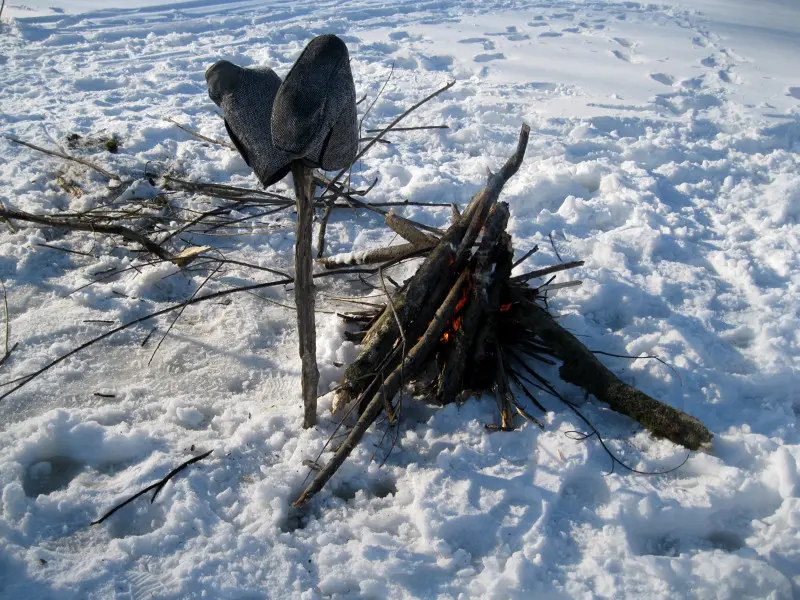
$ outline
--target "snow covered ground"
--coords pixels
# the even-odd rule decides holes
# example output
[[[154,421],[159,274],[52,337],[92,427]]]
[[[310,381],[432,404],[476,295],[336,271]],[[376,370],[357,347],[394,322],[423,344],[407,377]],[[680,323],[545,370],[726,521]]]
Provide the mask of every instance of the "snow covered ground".
[[[583,429],[578,418],[548,399],[545,431],[525,425],[513,433],[489,433],[483,426],[497,419],[491,397],[441,409],[407,403],[396,447],[382,468],[389,445],[377,427],[305,513],[289,509],[334,423],[325,411],[318,429],[303,431],[293,312],[248,294],[188,308],[148,367],[154,344],[139,346],[152,327],[131,329],[75,356],[0,403],[0,597],[4,598],[691,598],[800,598],[800,333],[800,72],[800,8],[795,1],[684,0],[662,5],[592,0],[264,1],[109,2],[9,0],[0,30],[0,129],[40,145],[64,148],[67,135],[118,137],[120,153],[70,149],[130,178],[171,169],[187,178],[254,186],[256,181],[239,155],[192,138],[165,120],[166,116],[218,139],[226,135],[205,90],[204,69],[221,57],[245,66],[268,63],[282,76],[312,35],[336,32],[350,48],[359,93],[374,99],[394,65],[392,76],[364,124],[380,126],[453,77],[458,85],[411,116],[408,125],[446,122],[450,130],[398,133],[364,158],[356,183],[379,177],[370,199],[465,202],[512,151],[522,120],[533,127],[525,163],[505,191],[518,253],[538,243],[541,249],[519,271],[556,261],[549,235],[563,259],[585,259],[586,266],[564,277],[584,280],[552,302],[565,323],[594,349],[623,354],[658,354],[676,370],[650,360],[603,359],[627,381],[704,421],[715,435],[713,454],[696,454],[677,472],[655,478],[614,471],[596,440],[573,441],[564,432]],[[0,274],[7,290],[11,344],[20,343],[0,371],[0,384],[29,372],[110,326],[86,320],[125,322],[191,296],[206,276],[160,264],[70,293],[105,270],[135,265],[134,255],[111,239],[18,225],[0,230]],[[0,136],[0,201],[36,213],[90,209],[110,194],[99,176],[11,143]],[[290,271],[294,216],[283,212],[231,237],[193,237],[241,260]],[[660,470],[681,462],[684,450],[653,438],[592,400],[583,407],[617,453],[638,469]],[[329,253],[368,249],[392,241],[381,221],[369,214],[339,211],[328,228]],[[356,352],[338,318],[326,311],[318,316],[321,386],[333,385]],[[87,523],[194,454],[213,449],[213,455],[171,481],[153,505],[144,497],[96,528]],[[331,296],[356,295],[358,286],[326,280],[317,305],[327,311],[343,309]],[[205,290],[270,279],[263,272],[234,268]],[[450,209],[407,208],[403,214],[441,227]],[[58,172],[84,187],[84,196],[72,199],[55,182]],[[261,295],[290,304],[292,291],[274,287]],[[575,402],[585,402],[579,390],[560,386]],[[84,254],[61,253],[39,244],[58,245]],[[207,210],[209,199],[197,198],[191,206]]]

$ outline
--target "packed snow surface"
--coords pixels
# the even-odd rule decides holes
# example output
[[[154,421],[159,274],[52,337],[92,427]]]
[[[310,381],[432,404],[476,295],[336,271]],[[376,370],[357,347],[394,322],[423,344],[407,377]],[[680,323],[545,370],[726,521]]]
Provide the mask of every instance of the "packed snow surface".
[[[533,128],[525,163],[503,192],[518,255],[537,244],[541,250],[516,269],[521,273],[559,260],[584,259],[586,266],[558,277],[584,283],[558,292],[550,306],[590,348],[616,354],[657,355],[666,362],[601,357],[622,379],[702,420],[715,435],[713,452],[693,454],[681,469],[660,477],[614,470],[595,437],[579,442],[564,433],[586,428],[574,414],[546,396],[545,430],[523,423],[514,433],[492,433],[484,427],[498,419],[491,396],[439,409],[406,399],[399,432],[377,425],[307,511],[289,509],[333,427],[329,395],[321,399],[319,427],[303,431],[293,293],[285,286],[198,304],[185,311],[148,365],[156,343],[172,321],[167,317],[126,330],[70,358],[0,403],[0,598],[15,598],[774,598],[800,597],[800,333],[800,71],[800,9],[795,1],[609,2],[604,1],[308,0],[281,2],[196,0],[173,4],[8,0],[0,29],[0,123],[3,133],[84,156],[136,183],[123,192],[131,199],[159,195],[144,175],[169,171],[188,179],[256,187],[256,180],[236,152],[193,138],[164,119],[171,118],[214,139],[227,135],[205,89],[204,69],[221,57],[245,66],[267,64],[283,75],[314,34],[337,33],[349,46],[359,95],[375,102],[364,128],[384,126],[409,106],[453,78],[457,85],[413,114],[405,125],[448,124],[450,129],[396,133],[365,156],[353,175],[357,187],[379,179],[368,200],[465,203],[512,152],[523,120]],[[150,266],[120,239],[15,224],[0,224],[0,272],[7,294],[11,355],[1,367],[0,383],[16,379],[111,327],[191,297],[209,274],[161,263]],[[98,174],[12,143],[0,136],[0,202],[33,213],[86,211],[118,195]],[[235,235],[184,235],[185,244],[210,245],[232,259],[291,272],[295,216],[289,211],[245,221]],[[598,427],[610,448],[635,469],[666,470],[682,461],[686,451],[651,435],[571,387],[555,383]],[[358,282],[327,280],[319,285],[318,356],[325,392],[357,352],[335,312],[353,308],[335,298],[371,293]],[[380,219],[370,212],[341,210],[329,225],[327,254],[358,252],[395,242]],[[153,503],[142,497],[97,527],[88,523],[181,462],[207,449],[214,454],[173,479]],[[263,271],[228,265],[200,294],[273,278]],[[399,212],[433,226],[447,226],[450,208],[404,207]],[[78,133],[83,140],[117,138],[117,155],[96,144],[67,149],[67,136]],[[166,197],[201,212],[221,201],[172,193]],[[84,191],[76,198],[56,183],[58,174]],[[71,293],[117,268],[139,267]],[[392,274],[399,280],[413,273],[409,263]]]

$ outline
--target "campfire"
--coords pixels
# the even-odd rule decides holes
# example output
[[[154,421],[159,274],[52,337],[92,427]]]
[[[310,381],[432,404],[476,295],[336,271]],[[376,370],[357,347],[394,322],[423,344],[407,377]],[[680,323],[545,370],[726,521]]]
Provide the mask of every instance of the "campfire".
[[[573,335],[559,325],[547,310],[547,292],[581,282],[553,283],[557,273],[582,265],[580,261],[561,263],[512,278],[514,247],[506,228],[510,214],[509,204],[498,200],[504,185],[517,171],[523,159],[529,135],[528,125],[522,127],[516,152],[496,174],[490,174],[487,186],[473,197],[462,214],[454,208],[452,225],[439,237],[421,229],[419,225],[391,213],[386,216],[386,224],[405,239],[407,243],[370,252],[329,257],[318,261],[330,269],[352,264],[378,264],[381,284],[388,301],[382,309],[344,315],[345,320],[362,325],[359,331],[348,333],[348,339],[362,344],[360,354],[346,370],[333,399],[333,412],[358,411],[359,418],[344,441],[295,502],[295,507],[305,504],[321,489],[360,441],[367,429],[382,413],[390,423],[397,421],[401,399],[406,389],[441,405],[464,401],[475,393],[491,392],[497,400],[498,422],[486,426],[495,431],[512,431],[521,419],[545,427],[530,411],[546,411],[536,394],[544,393],[559,399],[578,412],[533,365],[558,365],[560,378],[586,390],[614,410],[635,419],[653,434],[694,450],[708,446],[712,434],[695,418],[656,400],[620,381]],[[382,271],[404,259],[424,255],[424,260],[413,276],[390,294]],[[525,398],[513,394],[516,387]]]

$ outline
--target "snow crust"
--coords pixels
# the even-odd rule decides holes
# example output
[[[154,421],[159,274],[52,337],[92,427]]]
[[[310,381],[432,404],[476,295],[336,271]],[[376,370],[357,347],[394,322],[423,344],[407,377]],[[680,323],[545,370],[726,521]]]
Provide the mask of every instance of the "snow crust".
[[[88,147],[72,151],[139,182],[123,192],[131,198],[151,198],[161,193],[144,176],[169,169],[185,178],[255,186],[256,181],[239,155],[190,137],[163,118],[170,117],[212,138],[226,137],[205,90],[204,69],[221,57],[245,66],[268,64],[283,76],[312,35],[335,32],[348,42],[359,94],[373,98],[395,68],[364,126],[381,126],[448,79],[458,85],[414,114],[406,125],[448,123],[450,130],[395,133],[363,159],[355,184],[378,180],[371,201],[466,202],[513,150],[522,120],[533,127],[525,162],[505,190],[517,252],[541,247],[517,272],[563,260],[584,259],[587,265],[557,278],[584,284],[559,291],[551,306],[591,348],[618,354],[656,354],[669,363],[602,357],[624,380],[704,421],[715,435],[713,454],[695,454],[676,472],[655,478],[614,471],[595,439],[576,442],[564,434],[584,427],[575,416],[547,398],[546,430],[524,426],[512,434],[485,430],[497,418],[491,397],[437,409],[407,401],[396,445],[382,468],[394,435],[377,426],[305,513],[288,509],[335,423],[325,415],[316,429],[303,431],[297,342],[289,288],[237,296],[188,308],[148,367],[154,343],[139,347],[154,325],[166,331],[167,319],[121,333],[63,363],[0,405],[0,598],[800,598],[800,333],[800,77],[795,66],[800,37],[800,9],[793,0],[642,3],[561,0],[276,2],[195,0],[171,4],[11,0],[0,24],[0,126],[4,132],[47,147],[63,146],[68,135],[116,137],[119,153]],[[206,276],[165,264],[145,266],[70,294],[105,271],[142,264],[115,239],[17,226],[0,230],[0,273],[8,293],[11,344],[20,343],[0,372],[2,383],[29,372],[110,326],[93,320],[125,322],[189,297]],[[0,201],[36,214],[93,208],[115,194],[98,175],[0,139]],[[600,429],[612,449],[638,470],[661,470],[681,463],[685,451],[649,435],[572,387],[559,386]],[[218,248],[229,257],[291,272],[294,216],[283,212],[234,237],[192,236],[186,242]],[[348,309],[333,298],[361,293],[356,283],[327,281],[319,289],[318,350],[324,392],[356,352],[334,312]],[[329,254],[361,252],[393,242],[381,220],[371,213],[338,211],[328,227]],[[153,504],[144,497],[96,528],[87,523],[199,451],[215,452],[168,484]],[[267,275],[235,266],[207,291],[269,279]],[[407,207],[397,212],[441,228],[451,210]],[[58,173],[84,189],[81,198],[70,197],[55,182]],[[217,201],[198,197],[190,207],[206,211]],[[40,243],[84,253],[63,254]]]

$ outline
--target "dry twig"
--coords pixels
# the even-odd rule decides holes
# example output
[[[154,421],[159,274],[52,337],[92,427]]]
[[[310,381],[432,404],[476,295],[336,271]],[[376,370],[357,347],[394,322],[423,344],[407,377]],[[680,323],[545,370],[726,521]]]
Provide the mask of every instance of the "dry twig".
[[[236,147],[227,142],[213,138],[208,137],[186,127],[169,117],[164,117],[163,120],[171,123],[180,129],[196,138],[218,145],[222,146],[231,150],[236,151]]]
[[[151,490],[155,490],[151,498],[151,504],[155,501],[156,497],[163,487],[174,477],[189,466],[202,460],[209,456],[214,450],[212,450],[192,458],[182,463],[171,471],[163,478],[138,492],[106,513],[100,518],[90,523],[92,526],[100,524],[109,518],[115,513],[141,496],[147,493]]]
[[[111,225],[95,223],[91,223],[76,219],[31,214],[26,212],[8,208],[0,207],[0,217],[25,221],[52,227],[57,227],[71,230],[118,235],[128,240],[136,243],[163,260],[172,260],[170,254],[159,245],[141,234],[121,225]]]
[[[5,351],[3,356],[0,360],[0,366],[2,366],[19,343],[15,343],[13,347],[9,350],[10,327],[9,314],[6,289],[4,281],[0,278],[0,284],[2,287],[5,318],[5,334],[4,343]]]
[[[10,141],[27,147],[45,154],[71,161],[81,164],[101,174],[110,180],[115,180],[119,181],[120,177],[85,159],[73,156],[54,150],[49,150],[33,144],[11,136],[6,136]]]
[[[415,126],[411,127],[396,127],[392,128],[392,131],[398,131],[396,132],[405,131],[428,130],[443,129],[449,129],[449,125],[443,124],[438,125]],[[375,133],[382,132],[382,129],[368,129],[365,133]]]

